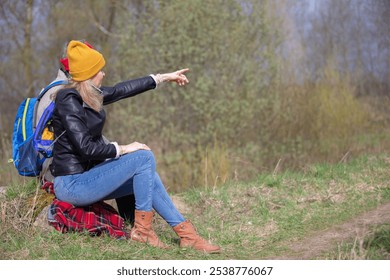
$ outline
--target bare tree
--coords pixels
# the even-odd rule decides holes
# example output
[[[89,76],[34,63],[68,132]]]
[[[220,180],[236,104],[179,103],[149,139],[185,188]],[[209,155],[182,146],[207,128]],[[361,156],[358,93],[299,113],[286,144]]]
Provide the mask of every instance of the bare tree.
[[[304,49],[304,61],[303,68],[307,76],[314,80],[321,79],[324,67],[331,61],[335,62],[334,69],[343,75],[348,75],[360,88],[359,92],[367,94],[372,91],[368,85],[375,81],[387,85],[389,80],[389,65],[390,55],[389,50],[390,6],[390,2],[386,0],[332,0],[312,2],[308,1],[298,2],[290,0],[285,0],[295,15],[296,27]]]
[[[9,90],[1,96],[19,96],[31,94],[33,80],[31,60],[32,50],[31,41],[33,14],[32,9],[33,11],[34,0],[29,0],[23,3],[16,1],[8,1],[2,4],[0,10],[0,14],[2,18],[1,30],[2,36],[2,48],[1,52],[3,62],[5,67],[1,68],[0,83],[6,87],[1,87]],[[23,75],[17,74],[15,73],[23,73]]]

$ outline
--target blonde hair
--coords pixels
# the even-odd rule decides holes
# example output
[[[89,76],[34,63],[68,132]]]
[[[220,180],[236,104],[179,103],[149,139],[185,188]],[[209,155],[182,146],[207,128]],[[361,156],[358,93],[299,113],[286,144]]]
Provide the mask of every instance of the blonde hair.
[[[70,80],[69,84],[64,87],[67,88],[75,88],[80,94],[84,103],[85,103],[94,110],[98,112],[102,111],[103,105],[103,97],[99,91],[93,86],[91,81],[89,80],[79,82],[77,81]],[[51,96],[51,97],[54,101],[57,95],[58,91]]]
[[[77,85],[75,87],[79,92],[84,102],[93,109],[98,112],[102,111],[103,105],[103,97],[99,91],[93,86],[91,81],[89,80],[85,80],[87,81],[77,82],[72,82]]]

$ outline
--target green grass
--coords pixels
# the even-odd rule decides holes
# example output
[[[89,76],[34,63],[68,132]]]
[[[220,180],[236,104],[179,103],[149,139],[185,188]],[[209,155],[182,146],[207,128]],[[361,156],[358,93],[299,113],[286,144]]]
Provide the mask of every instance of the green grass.
[[[384,155],[358,158],[346,163],[333,165],[323,164],[311,166],[300,172],[285,172],[277,174],[262,174],[252,182],[232,182],[213,188],[195,188],[180,194],[184,199],[189,209],[184,215],[193,221],[202,236],[221,246],[223,250],[222,254],[207,255],[190,249],[182,250],[177,246],[178,238],[160,217],[155,219],[155,229],[161,240],[172,246],[171,250],[161,250],[127,240],[116,240],[107,236],[97,237],[74,233],[62,234],[53,230],[43,231],[31,225],[32,219],[36,214],[30,207],[25,207],[29,197],[36,195],[36,184],[32,183],[12,187],[0,201],[2,212],[0,223],[0,259],[104,259],[258,259],[269,258],[289,254],[288,245],[316,232],[344,222],[381,204],[390,201],[390,189],[387,181],[390,176],[390,156]],[[367,244],[363,256],[369,259],[389,258],[389,225],[385,225],[376,234],[367,235]],[[336,251],[329,247],[329,255],[323,257],[334,259],[353,258],[346,253],[354,244],[335,244]],[[371,247],[374,253],[367,253]]]

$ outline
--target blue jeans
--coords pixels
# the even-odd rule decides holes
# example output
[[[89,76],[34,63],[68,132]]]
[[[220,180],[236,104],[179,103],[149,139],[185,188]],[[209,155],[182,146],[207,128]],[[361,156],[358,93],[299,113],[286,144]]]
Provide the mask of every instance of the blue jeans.
[[[63,176],[59,176],[54,179],[54,191],[58,199],[72,204],[76,206],[86,206],[94,203],[98,201],[117,198],[134,193],[135,199],[135,209],[142,211],[150,211],[153,209],[172,227],[177,225],[185,220],[173,203],[156,171],[156,166],[154,156],[151,151],[143,150],[138,151],[124,155],[117,159],[111,159],[104,162],[83,173]]]

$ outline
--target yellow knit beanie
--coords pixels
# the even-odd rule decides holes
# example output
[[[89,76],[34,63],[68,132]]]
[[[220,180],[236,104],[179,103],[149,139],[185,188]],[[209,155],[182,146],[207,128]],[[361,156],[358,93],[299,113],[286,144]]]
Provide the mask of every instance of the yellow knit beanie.
[[[73,40],[69,42],[67,49],[67,54],[69,61],[69,71],[71,76],[74,81],[84,81],[89,79],[95,75],[103,68],[105,64],[105,60],[102,54],[83,43],[82,42]]]

